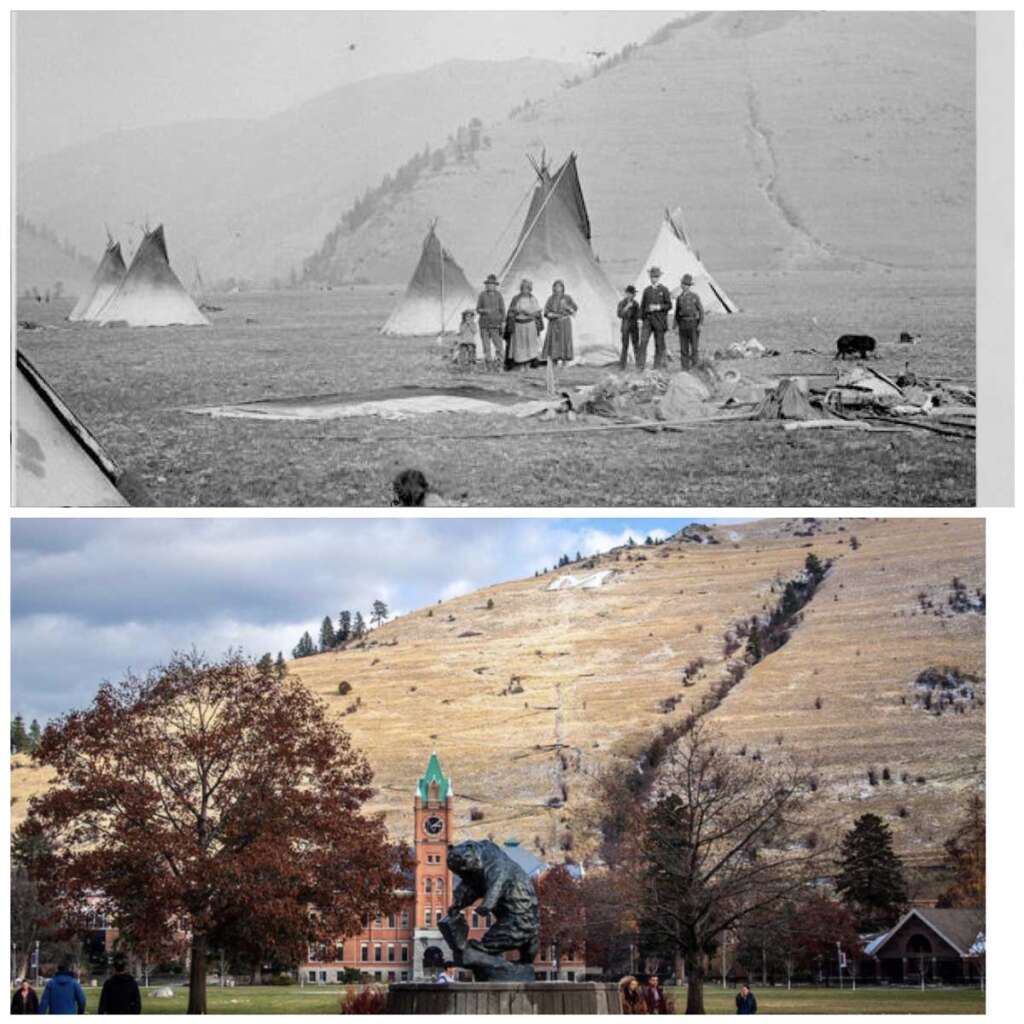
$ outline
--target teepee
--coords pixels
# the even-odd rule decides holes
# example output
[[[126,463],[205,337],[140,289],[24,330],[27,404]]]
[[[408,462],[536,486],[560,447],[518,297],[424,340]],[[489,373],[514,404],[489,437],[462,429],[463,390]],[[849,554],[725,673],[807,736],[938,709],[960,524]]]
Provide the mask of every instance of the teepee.
[[[462,310],[476,307],[477,295],[470,285],[462,269],[437,237],[435,220],[430,226],[422,245],[420,258],[404,295],[381,329],[383,334],[403,336],[420,336],[437,335],[458,327]]]
[[[69,321],[91,321],[117,289],[126,274],[126,267],[122,256],[120,244],[115,242],[108,236],[107,246],[89,285],[83,292],[68,317]]]
[[[553,175],[545,162],[533,165],[538,177],[527,215],[515,246],[501,273],[501,288],[507,303],[515,296],[524,277],[533,282],[533,293],[542,307],[550,294],[555,280],[563,280],[567,293],[577,302],[578,312],[573,319],[574,354],[576,363],[603,365],[618,359],[616,308],[619,297],[591,250],[591,227],[579,179],[575,153],[571,155]]]
[[[14,399],[15,403],[14,472],[14,505],[33,507],[69,507],[124,506],[129,504],[117,487],[118,469],[99,444],[22,352],[18,352]]]
[[[201,312],[186,291],[170,266],[165,242],[163,226],[159,225],[155,230],[146,233],[121,284],[95,316],[95,320],[101,324],[123,323],[132,326],[208,325],[209,321]]]
[[[694,281],[692,288],[699,295],[706,313],[724,312],[729,313],[737,312],[738,308],[714,279],[689,243],[683,221],[681,208],[670,211],[666,210],[657,238],[634,284],[639,296],[650,282],[647,271],[652,266],[658,266],[662,272],[662,280],[670,289],[674,298],[679,292],[680,280],[684,274],[690,273]]]

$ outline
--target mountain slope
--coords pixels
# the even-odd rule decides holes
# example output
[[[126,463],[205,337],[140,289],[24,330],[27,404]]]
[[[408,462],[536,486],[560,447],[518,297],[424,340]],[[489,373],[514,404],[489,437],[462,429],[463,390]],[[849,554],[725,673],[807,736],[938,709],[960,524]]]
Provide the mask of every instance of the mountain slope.
[[[972,16],[952,13],[719,13],[683,19],[603,73],[487,127],[494,146],[475,160],[425,177],[338,244],[334,277],[403,283],[415,261],[424,220],[438,215],[442,231],[473,279],[497,270],[511,248],[524,211],[516,205],[534,181],[524,156],[546,150],[556,162],[575,149],[594,230],[594,246],[614,280],[632,280],[649,248],[665,208],[682,204],[693,240],[710,268],[729,287],[728,273],[798,267],[974,267],[974,33]]]
[[[66,243],[61,243],[49,228],[40,228],[29,222],[19,221],[17,225],[18,242],[16,256],[15,290],[18,295],[35,290],[41,294],[54,291],[58,282],[62,284],[61,293],[66,296],[77,296],[90,281],[94,268],[87,258]],[[97,257],[102,254],[102,247]]]
[[[514,837],[538,849],[555,850],[569,831],[577,857],[594,847],[584,820],[595,773],[612,764],[630,772],[656,731],[698,709],[724,672],[723,634],[778,599],[778,582],[799,574],[810,550],[835,564],[786,645],[757,664],[710,715],[730,746],[767,759],[787,753],[815,766],[820,782],[813,808],[823,830],[841,827],[870,810],[891,821],[899,850],[917,865],[934,865],[959,813],[959,795],[984,773],[984,682],[964,713],[928,714],[914,681],[925,668],[949,665],[984,678],[984,615],[923,612],[919,594],[942,609],[954,575],[971,588],[984,587],[982,520],[893,520],[803,522],[776,520],[715,528],[716,545],[672,540],[654,547],[624,548],[540,577],[511,581],[404,615],[374,632],[363,645],[290,663],[290,669],[339,716],[376,771],[376,800],[397,835],[409,834],[413,783],[434,748],[454,782],[459,833],[468,836]],[[21,768],[14,774],[14,821],[24,816],[26,798],[47,781],[39,769]],[[554,579],[613,571],[597,589],[548,589]],[[698,657],[707,662],[689,686],[681,685],[683,667]],[[879,785],[869,784],[868,768],[877,770]]]
[[[344,86],[285,112],[263,120],[207,120],[117,133],[22,164],[17,167],[18,213],[46,223],[86,251],[101,245],[104,223],[125,240],[135,240],[143,222],[166,222],[173,264],[188,269],[198,258],[208,279],[232,276],[259,280],[288,276],[360,193],[413,154],[442,143],[459,125],[552,91],[567,73],[564,64],[527,59],[501,62],[455,60],[415,73],[381,76]]]

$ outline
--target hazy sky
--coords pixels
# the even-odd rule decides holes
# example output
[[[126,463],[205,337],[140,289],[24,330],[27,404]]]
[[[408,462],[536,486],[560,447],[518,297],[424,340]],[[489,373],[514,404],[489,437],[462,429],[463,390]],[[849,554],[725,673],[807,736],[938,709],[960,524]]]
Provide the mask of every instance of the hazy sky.
[[[102,680],[121,678],[128,669],[142,673],[194,645],[213,658],[237,646],[252,654],[290,650],[306,628],[316,637],[322,616],[346,609],[368,611],[374,599],[385,600],[396,614],[554,565],[561,554],[592,553],[647,535],[662,538],[693,520],[629,518],[619,519],[142,519],[24,519],[12,521],[12,704],[15,711],[41,720],[89,702]]]
[[[589,61],[586,50],[615,50],[643,39],[674,15],[664,12],[527,13],[316,13],[104,12],[22,13],[15,16],[15,102],[18,157],[21,161],[113,130],[201,118],[258,117],[274,113],[347,82],[383,73],[420,69],[452,58],[507,59],[528,56],[577,63]]]

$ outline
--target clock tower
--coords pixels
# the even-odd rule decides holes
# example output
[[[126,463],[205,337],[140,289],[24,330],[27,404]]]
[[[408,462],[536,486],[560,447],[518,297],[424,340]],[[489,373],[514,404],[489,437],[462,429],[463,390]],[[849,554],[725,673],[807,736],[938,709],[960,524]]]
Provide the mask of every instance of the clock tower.
[[[452,877],[446,862],[448,845],[452,840],[452,816],[453,788],[451,779],[444,775],[435,751],[430,757],[425,773],[417,782],[414,801],[414,857],[415,861],[414,940],[414,968],[416,977],[431,976],[431,968],[424,968],[424,956],[430,947],[435,947],[446,957],[450,955],[437,925],[451,903]]]

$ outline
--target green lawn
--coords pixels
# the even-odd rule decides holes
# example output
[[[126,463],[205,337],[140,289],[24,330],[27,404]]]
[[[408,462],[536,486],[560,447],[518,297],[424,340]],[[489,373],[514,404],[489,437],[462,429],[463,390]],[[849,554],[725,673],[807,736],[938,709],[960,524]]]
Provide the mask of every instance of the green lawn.
[[[977,989],[934,989],[930,990],[862,988],[855,992],[832,989],[813,989],[755,988],[761,1014],[981,1014],[985,1012],[985,994]],[[210,1013],[233,1014],[327,1014],[338,1013],[343,986],[278,987],[238,988],[230,989],[209,988],[208,999]],[[172,999],[158,999],[144,991],[143,1013],[184,1013],[187,1003],[187,989],[176,989]],[[705,991],[706,1011],[715,1014],[734,1013],[735,991],[708,986]],[[88,1013],[95,1013],[100,990],[88,988]],[[678,1011],[685,1007],[685,989],[670,989]]]

